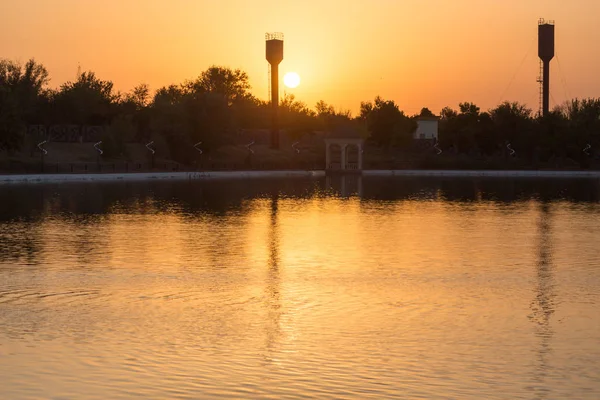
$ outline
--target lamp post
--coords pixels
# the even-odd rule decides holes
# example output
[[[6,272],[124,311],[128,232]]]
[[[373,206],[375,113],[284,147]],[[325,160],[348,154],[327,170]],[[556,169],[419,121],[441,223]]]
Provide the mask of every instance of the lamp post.
[[[45,140],[41,142],[37,144],[38,149],[41,151],[41,171],[43,174],[44,170],[44,156],[48,153],[46,149],[42,146],[48,142]]]
[[[203,143],[201,141],[193,145],[194,149],[198,151],[199,153],[200,159],[200,163],[202,160],[202,156],[203,152],[199,146]]]
[[[102,143],[102,141],[99,141],[93,145],[94,149],[98,152],[97,159],[97,164],[99,168],[97,169],[100,169],[100,156],[103,155],[103,150],[99,147]]]
[[[253,139],[250,143],[245,146],[248,151],[248,155],[246,161],[247,164],[250,169],[252,169],[252,155],[254,154],[254,150],[251,148],[254,144],[255,142]]]
[[[154,165],[155,149],[154,149],[151,147],[150,146],[154,144],[154,141],[151,141],[145,145],[147,149],[151,152],[151,168],[154,169]]]

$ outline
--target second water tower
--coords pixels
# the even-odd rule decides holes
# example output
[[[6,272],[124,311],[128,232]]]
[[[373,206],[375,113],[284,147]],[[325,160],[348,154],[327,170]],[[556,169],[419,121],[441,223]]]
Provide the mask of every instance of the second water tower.
[[[555,28],[554,21],[547,21],[543,19],[540,19],[538,25],[538,55],[541,61],[541,71],[539,81],[541,84],[541,91],[540,89],[542,108],[542,115],[546,116],[549,112],[550,80],[550,61],[554,58],[555,46]]]

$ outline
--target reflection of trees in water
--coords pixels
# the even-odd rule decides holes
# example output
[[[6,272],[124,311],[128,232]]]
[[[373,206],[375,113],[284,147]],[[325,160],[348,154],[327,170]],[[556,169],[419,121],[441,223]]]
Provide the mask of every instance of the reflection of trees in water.
[[[38,221],[32,222],[24,222],[4,223],[0,222],[0,262],[10,262],[23,261],[29,265],[39,264],[39,258],[42,248],[42,224]]]
[[[523,178],[503,177],[420,177],[408,176],[406,177],[369,177],[363,178],[363,193],[362,198],[377,200],[403,200],[407,199],[424,200],[433,200],[442,199],[448,201],[490,201],[507,203],[532,199],[547,200],[566,200],[576,202],[600,202],[600,181],[592,179]]]
[[[543,179],[487,178],[405,177],[388,178],[362,177],[358,175],[330,176],[323,179],[246,179],[202,181],[83,183],[20,185],[4,185],[0,191],[0,224],[4,221],[13,227],[20,223],[26,223],[32,229],[18,235],[0,232],[1,245],[0,260],[27,257],[33,264],[43,244],[35,224],[50,218],[84,218],[84,222],[91,226],[98,223],[102,215],[113,213],[179,213],[185,218],[205,214],[219,216],[234,212],[248,213],[248,200],[278,196],[298,198],[308,198],[330,194],[345,196],[357,196],[367,200],[439,200],[465,202],[488,201],[510,203],[534,198],[543,201],[562,199],[593,204],[600,201],[600,181],[591,179]],[[90,249],[84,245],[81,249],[83,257]]]
[[[42,191],[33,195],[22,190],[27,186],[17,185],[5,185],[0,188],[0,232],[0,262],[24,260],[28,264],[38,264],[42,246],[42,231],[41,216],[48,207],[49,200],[47,192]]]
[[[269,198],[272,194],[281,193],[284,197],[309,198],[319,191],[322,186],[321,181],[310,179],[289,178],[284,179],[235,179],[202,181],[118,182],[73,183],[26,185],[5,185],[0,192],[0,221],[29,220],[38,220],[46,217],[63,213],[74,214],[108,214],[114,212],[130,213],[147,212],[170,212],[175,211],[192,214],[200,212],[218,215],[233,211],[243,210],[246,200],[258,198]]]
[[[285,178],[281,179],[247,179],[200,181],[84,183],[23,185],[3,186],[0,192],[0,221],[29,220],[39,220],[51,215],[66,213],[73,215],[85,214],[92,215],[116,212],[125,213],[179,212],[189,215],[204,213],[220,216],[232,211],[243,211],[248,199],[268,198],[277,193],[284,197],[307,198],[328,193],[345,196],[357,195],[368,200],[424,200],[513,202],[533,198],[543,200],[565,199],[576,202],[600,202],[600,181],[589,179],[535,179],[501,178],[388,177],[362,177],[358,174],[314,179]]]
[[[536,358],[537,367],[534,373],[534,380],[540,385],[544,384],[548,368],[548,360],[552,352],[552,340],[554,333],[551,323],[551,318],[555,311],[555,289],[556,283],[554,277],[554,269],[552,259],[553,246],[552,245],[552,235],[551,214],[550,205],[545,202],[540,204],[540,215],[538,225],[538,260],[536,266],[536,272],[537,284],[535,288],[535,297],[530,305],[531,311],[529,318],[534,324],[535,335],[539,338],[539,345]],[[545,390],[541,387],[536,388],[538,398],[545,398]]]

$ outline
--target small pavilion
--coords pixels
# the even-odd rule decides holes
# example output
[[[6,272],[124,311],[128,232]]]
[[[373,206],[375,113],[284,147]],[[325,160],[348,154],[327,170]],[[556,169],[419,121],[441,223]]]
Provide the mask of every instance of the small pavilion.
[[[364,140],[361,134],[355,127],[347,125],[339,127],[325,137],[326,161],[326,170],[349,171],[361,171],[363,167],[363,150]]]

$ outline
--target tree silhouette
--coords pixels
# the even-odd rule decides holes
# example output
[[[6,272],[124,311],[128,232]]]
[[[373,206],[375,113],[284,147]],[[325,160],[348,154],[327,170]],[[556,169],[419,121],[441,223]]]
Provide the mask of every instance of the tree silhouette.
[[[0,150],[15,150],[19,148],[23,140],[27,124],[37,122],[38,116],[38,110],[41,104],[40,99],[48,82],[48,72],[42,65],[31,59],[24,65],[8,60],[0,60]]]
[[[237,101],[251,96],[250,91],[251,87],[249,83],[249,79],[247,73],[238,69],[233,70],[229,68],[217,66],[211,66],[208,70],[204,71],[197,79],[187,82],[183,85],[186,92],[191,94],[210,93],[224,96],[226,103],[230,106]]]
[[[523,153],[526,157],[531,158],[537,145],[536,140],[533,123],[531,116],[531,110],[525,106],[516,102],[505,102],[490,111],[490,115],[493,122],[496,137],[499,142],[509,143],[515,148],[519,148],[521,153]]]
[[[280,122],[282,127],[287,130],[292,138],[296,139],[305,133],[315,130],[317,126],[316,113],[308,108],[306,104],[296,99],[294,95],[286,94],[280,103],[279,111],[280,115]]]
[[[425,107],[423,108],[422,108],[418,116],[421,117],[431,117],[429,118],[435,117],[435,116],[432,111]]]
[[[378,145],[387,148],[393,145],[397,145],[403,147],[407,145],[412,138],[412,134],[416,129],[416,122],[404,114],[392,100],[385,100],[378,96],[373,102],[365,102],[361,103],[360,118],[366,121],[371,140]]]
[[[63,84],[55,95],[55,102],[58,112],[58,116],[61,123],[69,123],[79,125],[103,125],[110,122],[112,109],[117,103],[119,99],[119,95],[113,92],[113,82],[98,79],[94,72],[90,71],[79,74],[76,81]]]

